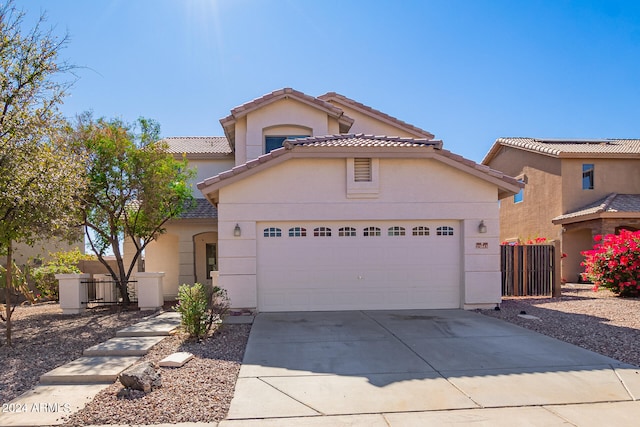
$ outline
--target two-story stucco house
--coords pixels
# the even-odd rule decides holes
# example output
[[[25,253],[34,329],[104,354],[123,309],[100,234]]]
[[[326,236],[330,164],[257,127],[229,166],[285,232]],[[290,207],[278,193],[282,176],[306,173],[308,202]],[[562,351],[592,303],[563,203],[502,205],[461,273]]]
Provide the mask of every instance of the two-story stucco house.
[[[166,233],[146,251],[146,271],[165,271],[165,298],[176,297],[178,284],[210,280],[210,270],[229,294],[232,306],[268,311],[494,307],[501,299],[500,281],[498,200],[516,194],[522,186],[515,179],[447,151],[432,134],[334,92],[315,97],[288,88],[278,90],[232,109],[230,115],[220,120],[225,136],[209,138],[170,138],[166,139],[175,155],[185,154],[198,169],[198,207],[168,225]]]
[[[538,236],[560,241],[562,250],[567,256],[562,262],[562,277],[569,281],[577,281],[579,273],[583,271],[580,265],[583,259],[579,252],[592,248],[594,235],[616,233],[622,228],[634,230],[640,228],[640,140],[624,139],[596,139],[590,140],[511,138],[498,138],[482,162],[517,178],[526,184],[522,191],[512,198],[502,199],[500,207],[501,241],[529,240]]]

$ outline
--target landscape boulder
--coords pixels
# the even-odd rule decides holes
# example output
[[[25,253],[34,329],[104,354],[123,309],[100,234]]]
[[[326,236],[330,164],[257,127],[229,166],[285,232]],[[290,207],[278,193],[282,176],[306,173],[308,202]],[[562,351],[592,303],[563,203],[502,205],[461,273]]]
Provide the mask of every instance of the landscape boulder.
[[[147,393],[162,386],[160,375],[153,364],[148,362],[143,362],[132,366],[121,373],[118,378],[122,385],[130,389],[143,391]]]

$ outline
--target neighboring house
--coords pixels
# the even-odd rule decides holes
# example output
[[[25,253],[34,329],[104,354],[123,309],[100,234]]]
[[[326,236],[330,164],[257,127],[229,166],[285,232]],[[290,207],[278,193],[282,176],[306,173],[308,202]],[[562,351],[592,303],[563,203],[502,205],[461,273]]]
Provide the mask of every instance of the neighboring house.
[[[569,281],[575,281],[583,270],[580,265],[583,260],[580,252],[591,248],[594,244],[593,237],[599,234],[617,233],[621,228],[635,230],[640,227],[640,140],[622,139],[601,139],[585,140],[518,138],[498,138],[481,163],[517,178],[526,184],[523,190],[512,198],[502,200],[500,208],[501,241],[527,240],[540,237],[561,241],[561,251],[568,256],[562,261],[562,277]]]
[[[220,119],[226,138],[166,139],[174,153],[184,152],[192,159],[196,150],[189,147],[190,141],[203,143],[198,188],[207,201],[198,201],[203,214],[175,220],[146,253],[146,271],[167,271],[165,297],[175,296],[178,283],[202,281],[207,271],[217,267],[220,286],[228,290],[232,306],[269,311],[492,307],[501,301],[500,286],[498,200],[515,194],[521,186],[515,179],[447,151],[432,134],[334,92],[316,98],[289,88],[278,90],[233,109],[230,116]]]

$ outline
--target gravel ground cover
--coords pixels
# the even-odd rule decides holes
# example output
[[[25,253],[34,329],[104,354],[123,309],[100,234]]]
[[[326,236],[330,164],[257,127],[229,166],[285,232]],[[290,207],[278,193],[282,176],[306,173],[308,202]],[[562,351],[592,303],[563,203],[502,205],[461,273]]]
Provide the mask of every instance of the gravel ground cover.
[[[563,286],[560,298],[504,297],[500,311],[486,310],[480,311],[484,314],[501,319],[555,338],[616,359],[640,367],[640,298],[623,298],[617,297],[607,289],[601,289],[594,293],[590,285],[576,285]],[[541,320],[530,320],[517,316],[523,311]]]
[[[225,325],[218,331],[201,341],[187,340],[185,335],[180,334],[169,337],[155,346],[151,350],[142,360],[157,363],[171,353],[184,351],[192,353],[195,357],[180,368],[159,368],[163,386],[147,394],[140,392],[123,393],[124,387],[118,382],[101,392],[82,410],[69,418],[66,425],[77,426],[111,424],[170,424],[184,422],[218,422],[226,416],[234,391],[251,326],[247,325]]]
[[[196,356],[182,368],[160,368],[163,386],[146,395],[142,393],[131,393],[122,397],[123,388],[118,382],[103,391],[84,409],[68,419],[67,424],[72,426],[104,424],[151,424],[189,422],[217,422],[225,417],[229,407],[251,325],[227,325],[213,335],[199,342],[186,340],[185,336],[180,334],[169,337],[153,348],[143,360],[157,362],[167,355],[177,351],[188,351]],[[634,365],[640,365],[640,299],[621,299],[605,289],[594,293],[588,285],[566,285],[560,298],[504,298],[500,311],[484,310],[482,314],[501,319]],[[22,307],[16,310],[16,349],[0,348],[0,357],[8,361],[0,379],[0,401],[5,402],[27,390],[35,384],[39,375],[79,356],[85,348],[112,337],[116,330],[135,322],[148,313],[133,312],[115,313],[98,313],[79,316],[62,316],[57,305],[39,305],[34,307]],[[541,320],[529,320],[517,316],[522,312],[535,316]]]
[[[0,360],[0,403],[6,403],[34,387],[42,374],[80,357],[85,349],[115,336],[117,330],[133,324],[153,313],[148,311],[142,312],[138,310],[124,311],[116,307],[108,307],[89,310],[85,313],[77,315],[63,315],[59,305],[55,303],[45,303],[32,306],[17,306],[12,317],[12,335],[13,347],[5,346],[5,323],[0,321]]]

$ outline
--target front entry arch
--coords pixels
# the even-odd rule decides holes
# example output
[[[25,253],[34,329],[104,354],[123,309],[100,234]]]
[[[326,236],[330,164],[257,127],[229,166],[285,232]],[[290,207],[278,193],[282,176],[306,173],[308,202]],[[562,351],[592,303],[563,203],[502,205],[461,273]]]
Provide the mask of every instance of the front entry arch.
[[[218,269],[217,248],[218,232],[205,232],[193,236],[194,248],[194,260],[195,282],[205,284],[210,284],[211,280],[210,271]]]

